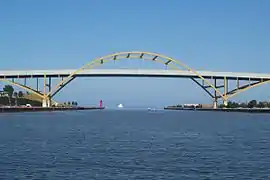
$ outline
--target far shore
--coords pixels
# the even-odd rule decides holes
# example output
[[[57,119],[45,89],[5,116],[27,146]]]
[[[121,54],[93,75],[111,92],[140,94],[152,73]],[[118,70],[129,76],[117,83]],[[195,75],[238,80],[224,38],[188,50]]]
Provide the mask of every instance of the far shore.
[[[270,113],[270,108],[216,108],[218,109],[210,108],[187,108],[179,107],[167,106],[169,107],[165,107],[164,110],[177,110],[182,111],[180,110],[186,111],[184,110],[195,111],[206,111],[223,112],[238,112],[255,113]]]
[[[0,107],[0,113],[7,113],[24,112],[38,112],[61,111],[68,111],[85,110],[98,110],[105,109],[105,107],[25,107],[7,106],[4,106]]]

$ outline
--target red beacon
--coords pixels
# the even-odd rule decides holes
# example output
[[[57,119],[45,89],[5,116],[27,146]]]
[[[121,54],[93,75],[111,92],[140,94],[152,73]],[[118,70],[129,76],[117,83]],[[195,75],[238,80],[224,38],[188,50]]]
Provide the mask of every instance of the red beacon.
[[[100,108],[104,107],[103,106],[103,102],[104,101],[100,100]]]

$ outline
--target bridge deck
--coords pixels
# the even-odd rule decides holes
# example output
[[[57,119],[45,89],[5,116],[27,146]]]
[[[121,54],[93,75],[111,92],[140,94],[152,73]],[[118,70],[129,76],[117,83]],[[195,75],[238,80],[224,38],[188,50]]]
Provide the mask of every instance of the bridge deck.
[[[90,69],[79,73],[75,77],[101,77],[105,76],[118,77],[168,77],[187,78],[191,78],[191,77],[195,78],[199,77],[195,73],[184,70],[172,70],[150,69]],[[27,78],[44,77],[44,73],[48,77],[67,77],[71,73],[75,71],[75,69],[63,69],[59,70],[8,70],[0,71],[0,78]],[[222,72],[202,71],[198,71],[198,73],[207,79],[215,78],[216,79],[223,79],[225,76],[228,79],[250,80],[254,81],[263,80],[270,80],[270,74],[256,73],[252,73],[230,72]]]

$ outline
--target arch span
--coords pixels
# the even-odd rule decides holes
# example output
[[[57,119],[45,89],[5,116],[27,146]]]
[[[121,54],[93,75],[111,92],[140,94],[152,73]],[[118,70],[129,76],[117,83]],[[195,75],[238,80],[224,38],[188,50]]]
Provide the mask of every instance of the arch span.
[[[87,69],[91,69],[98,66],[110,61],[113,61],[125,59],[141,59],[147,61],[151,61],[163,64],[173,69],[178,70],[184,69],[189,71],[195,74],[206,83],[209,87],[213,88],[222,99],[226,101],[228,96],[224,95],[212,84],[196,71],[192,69],[188,66],[183,63],[172,58],[161,54],[149,52],[141,51],[129,51],[127,52],[120,52],[107,55],[93,60],[83,66],[72,73],[67,77],[57,84],[55,88],[46,94],[45,96],[50,97],[48,96],[52,97],[57,93],[65,86],[75,78],[78,73],[82,72]]]

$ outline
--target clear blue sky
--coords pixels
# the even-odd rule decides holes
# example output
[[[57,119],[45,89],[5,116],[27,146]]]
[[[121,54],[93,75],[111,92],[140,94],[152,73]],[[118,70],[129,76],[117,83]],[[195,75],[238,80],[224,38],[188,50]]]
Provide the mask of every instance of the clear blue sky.
[[[181,60],[193,68],[217,71],[233,71],[262,72],[269,73],[270,59],[270,0],[219,0],[191,0],[187,1],[181,0],[164,1],[160,0],[138,0],[134,1],[120,0],[56,0],[39,1],[31,0],[1,0],[0,5],[0,55],[1,69],[44,69],[77,68],[96,57],[120,51],[139,50],[158,52]],[[123,103],[129,106],[160,106],[177,103],[202,102],[210,102],[210,98],[201,89],[197,87],[189,80],[176,79],[116,78],[88,78],[75,81],[66,88],[61,95],[57,96],[57,100],[63,100],[72,96],[82,104],[97,104],[99,99],[103,99],[107,105],[112,106],[119,103]],[[266,85],[238,96],[233,100],[248,100],[253,98],[264,99],[270,99],[269,86]],[[119,62],[116,67],[126,66],[133,69],[133,63]]]

